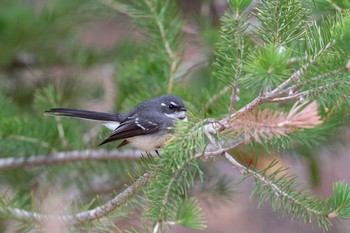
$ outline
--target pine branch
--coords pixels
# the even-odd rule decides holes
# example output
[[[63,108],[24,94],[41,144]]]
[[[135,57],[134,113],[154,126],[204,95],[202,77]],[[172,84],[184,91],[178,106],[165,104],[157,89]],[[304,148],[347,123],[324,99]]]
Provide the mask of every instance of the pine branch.
[[[10,216],[17,219],[28,222],[34,222],[40,224],[46,221],[55,221],[62,222],[66,225],[71,225],[71,226],[80,224],[102,218],[110,213],[117,208],[124,204],[129,200],[149,181],[155,176],[155,172],[146,172],[140,177],[131,185],[126,189],[122,192],[106,203],[91,210],[86,211],[74,214],[75,215],[47,215],[39,213],[28,211],[22,209],[0,206],[0,212],[8,217]]]
[[[254,13],[257,19],[260,23],[260,25],[255,27],[256,29],[255,34],[267,44],[274,44],[275,47],[283,46],[299,39],[300,39],[305,31],[303,30],[305,26],[305,20],[309,12],[310,11],[303,6],[302,1],[296,0],[265,0],[259,2],[261,3],[256,9],[256,13]]]
[[[272,198],[269,200],[273,200],[277,208],[282,208],[294,217],[299,219],[303,218],[307,218],[307,222],[312,222],[312,216],[315,217],[320,227],[325,229],[329,229],[331,224],[327,217],[327,212],[325,212],[329,210],[324,202],[315,200],[302,192],[304,191],[295,191],[296,186],[292,184],[295,183],[294,176],[289,180],[285,177],[278,179],[275,178],[276,174],[278,174],[280,170],[271,176],[268,176],[264,173],[272,166],[275,164],[270,165],[267,169],[262,172],[259,172],[244,166],[234,159],[231,155],[226,152],[224,155],[228,162],[240,171],[242,175],[247,176],[251,176],[255,178],[260,186],[263,184],[266,188],[271,189],[272,193],[277,200]],[[260,201],[264,201],[264,200],[269,198],[269,192],[267,191],[268,196],[264,196],[263,191],[259,188],[259,193]],[[281,204],[276,204],[279,202]]]
[[[337,87],[341,85],[346,85],[350,84],[350,81],[346,82],[347,81],[341,82],[343,83],[336,82],[322,86],[317,87],[317,88],[293,94],[289,96],[277,98],[275,98],[268,102],[275,103],[288,102],[298,100],[304,100],[304,98],[307,98],[314,95],[318,95],[321,93],[333,88]]]
[[[226,12],[221,21],[222,23],[222,27],[220,31],[220,39],[217,45],[217,50],[214,65],[214,70],[213,75],[217,78],[222,80],[228,84],[232,89],[228,111],[231,115],[234,110],[234,106],[238,99],[238,93],[239,91],[238,86],[242,71],[243,63],[243,57],[246,53],[246,44],[248,40],[245,36],[245,32],[249,26],[249,21],[243,11],[249,4],[247,0],[245,3],[241,2],[229,2],[229,8]],[[228,86],[222,88],[219,93],[213,96],[206,106],[208,108],[209,104],[215,102],[219,97],[227,92]]]
[[[104,160],[139,160],[143,151],[137,150],[113,150],[109,151],[107,150],[101,149],[99,150],[89,150],[75,151],[59,152],[48,155],[41,155],[16,158],[18,157],[0,158],[0,170],[15,169],[24,168],[30,168],[40,166],[57,165],[57,164],[83,161]]]
[[[315,62],[321,55],[335,43],[335,41],[331,41],[315,55],[309,59],[307,63],[303,65],[300,69],[296,71],[287,79],[277,87],[273,90],[271,92],[263,93],[257,97],[238,111],[230,115],[230,118],[234,118],[236,116],[243,115],[255,109],[260,105],[264,103],[273,102],[274,102],[273,99],[278,97],[283,93],[284,93],[288,85],[290,85],[293,81],[296,82],[300,82],[300,76],[305,73],[309,66]],[[292,101],[293,99],[289,100]]]
[[[282,83],[279,86],[269,93],[268,93],[265,95],[269,97],[272,96],[284,89],[287,86],[293,82],[293,81],[300,82],[301,78],[301,75],[305,73],[305,72],[311,64],[313,64],[325,51],[333,46],[335,42],[335,40],[332,41],[325,45],[325,47],[318,51],[318,53],[309,59],[307,63],[303,65],[300,69],[293,73],[292,76]]]
[[[279,95],[278,96],[286,95],[288,94],[290,96],[297,93],[295,92],[300,89],[304,86],[318,81],[323,80],[332,76],[345,73],[349,71],[350,70],[346,67],[345,67],[337,69],[333,70],[332,70],[326,73],[323,73],[315,77],[313,77],[304,81],[291,86],[287,88],[282,91],[279,91]],[[272,102],[276,102],[277,97],[270,101]],[[282,102],[286,102],[288,101],[284,101]]]

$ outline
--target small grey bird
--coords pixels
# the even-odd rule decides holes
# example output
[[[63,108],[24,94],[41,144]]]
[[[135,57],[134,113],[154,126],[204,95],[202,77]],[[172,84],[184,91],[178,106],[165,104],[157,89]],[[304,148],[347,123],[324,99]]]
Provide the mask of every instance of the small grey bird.
[[[127,112],[114,114],[90,111],[64,108],[52,108],[44,112],[46,115],[79,118],[104,122],[105,126],[114,132],[99,145],[118,140],[123,140],[118,147],[120,147],[130,143],[135,147],[147,151],[158,150],[167,140],[167,134],[171,133],[171,129],[169,129],[175,125],[175,119],[187,121],[186,112],[186,108],[183,102],[179,97],[172,95],[164,95],[143,101]]]

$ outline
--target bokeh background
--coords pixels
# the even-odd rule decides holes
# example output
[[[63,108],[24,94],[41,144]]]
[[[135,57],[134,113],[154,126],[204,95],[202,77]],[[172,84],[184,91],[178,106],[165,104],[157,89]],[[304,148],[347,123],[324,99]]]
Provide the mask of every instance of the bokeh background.
[[[29,114],[34,111],[31,107],[36,90],[49,84],[56,86],[66,96],[66,100],[86,109],[109,112],[125,108],[119,99],[121,90],[117,88],[116,82],[128,82],[120,79],[120,67],[137,56],[140,48],[139,44],[144,40],[146,35],[136,29],[127,15],[113,9],[112,1],[104,0],[97,1],[81,0],[0,0],[0,92],[11,99],[19,106],[22,114]],[[208,228],[202,232],[272,233],[323,232],[307,224],[299,224],[288,217],[272,211],[268,203],[258,209],[250,198],[251,184],[248,180],[233,190],[230,200],[209,202],[204,198],[199,197],[202,204]],[[210,73],[209,67],[217,39],[220,25],[220,19],[226,8],[226,0],[177,0],[186,21],[183,39],[185,50],[183,69],[194,67],[181,85],[187,86],[192,85],[194,95],[206,86]],[[283,165],[290,167],[290,171],[298,175],[299,179],[308,183],[315,195],[326,198],[330,195],[333,181],[344,180],[350,184],[350,143],[349,123],[345,122],[342,130],[323,146],[314,149],[313,153],[305,153],[305,151],[285,151],[279,157]],[[209,165],[218,167],[221,173],[238,179],[240,175],[219,158]],[[315,15],[331,14],[334,9],[325,7],[315,10]],[[350,232],[340,223],[336,223],[331,232]],[[180,227],[172,227],[169,232],[198,232]],[[11,232],[10,228],[5,228],[6,232]],[[266,165],[272,160],[266,159]]]

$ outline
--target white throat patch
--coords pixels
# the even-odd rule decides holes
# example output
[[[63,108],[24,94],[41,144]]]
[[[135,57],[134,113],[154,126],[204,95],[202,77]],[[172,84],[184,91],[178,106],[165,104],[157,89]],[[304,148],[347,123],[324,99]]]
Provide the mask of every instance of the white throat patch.
[[[176,112],[169,114],[165,113],[166,116],[170,118],[176,119],[180,119],[186,121],[187,121],[186,112],[187,111],[179,111],[181,112]]]

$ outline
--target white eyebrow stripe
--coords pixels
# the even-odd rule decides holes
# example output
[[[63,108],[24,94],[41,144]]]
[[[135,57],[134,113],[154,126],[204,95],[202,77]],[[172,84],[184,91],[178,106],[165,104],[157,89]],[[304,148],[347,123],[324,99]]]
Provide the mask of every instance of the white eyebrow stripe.
[[[177,106],[179,105],[171,101],[170,103],[175,106]]]
[[[162,106],[168,106],[164,103],[161,103]]]

